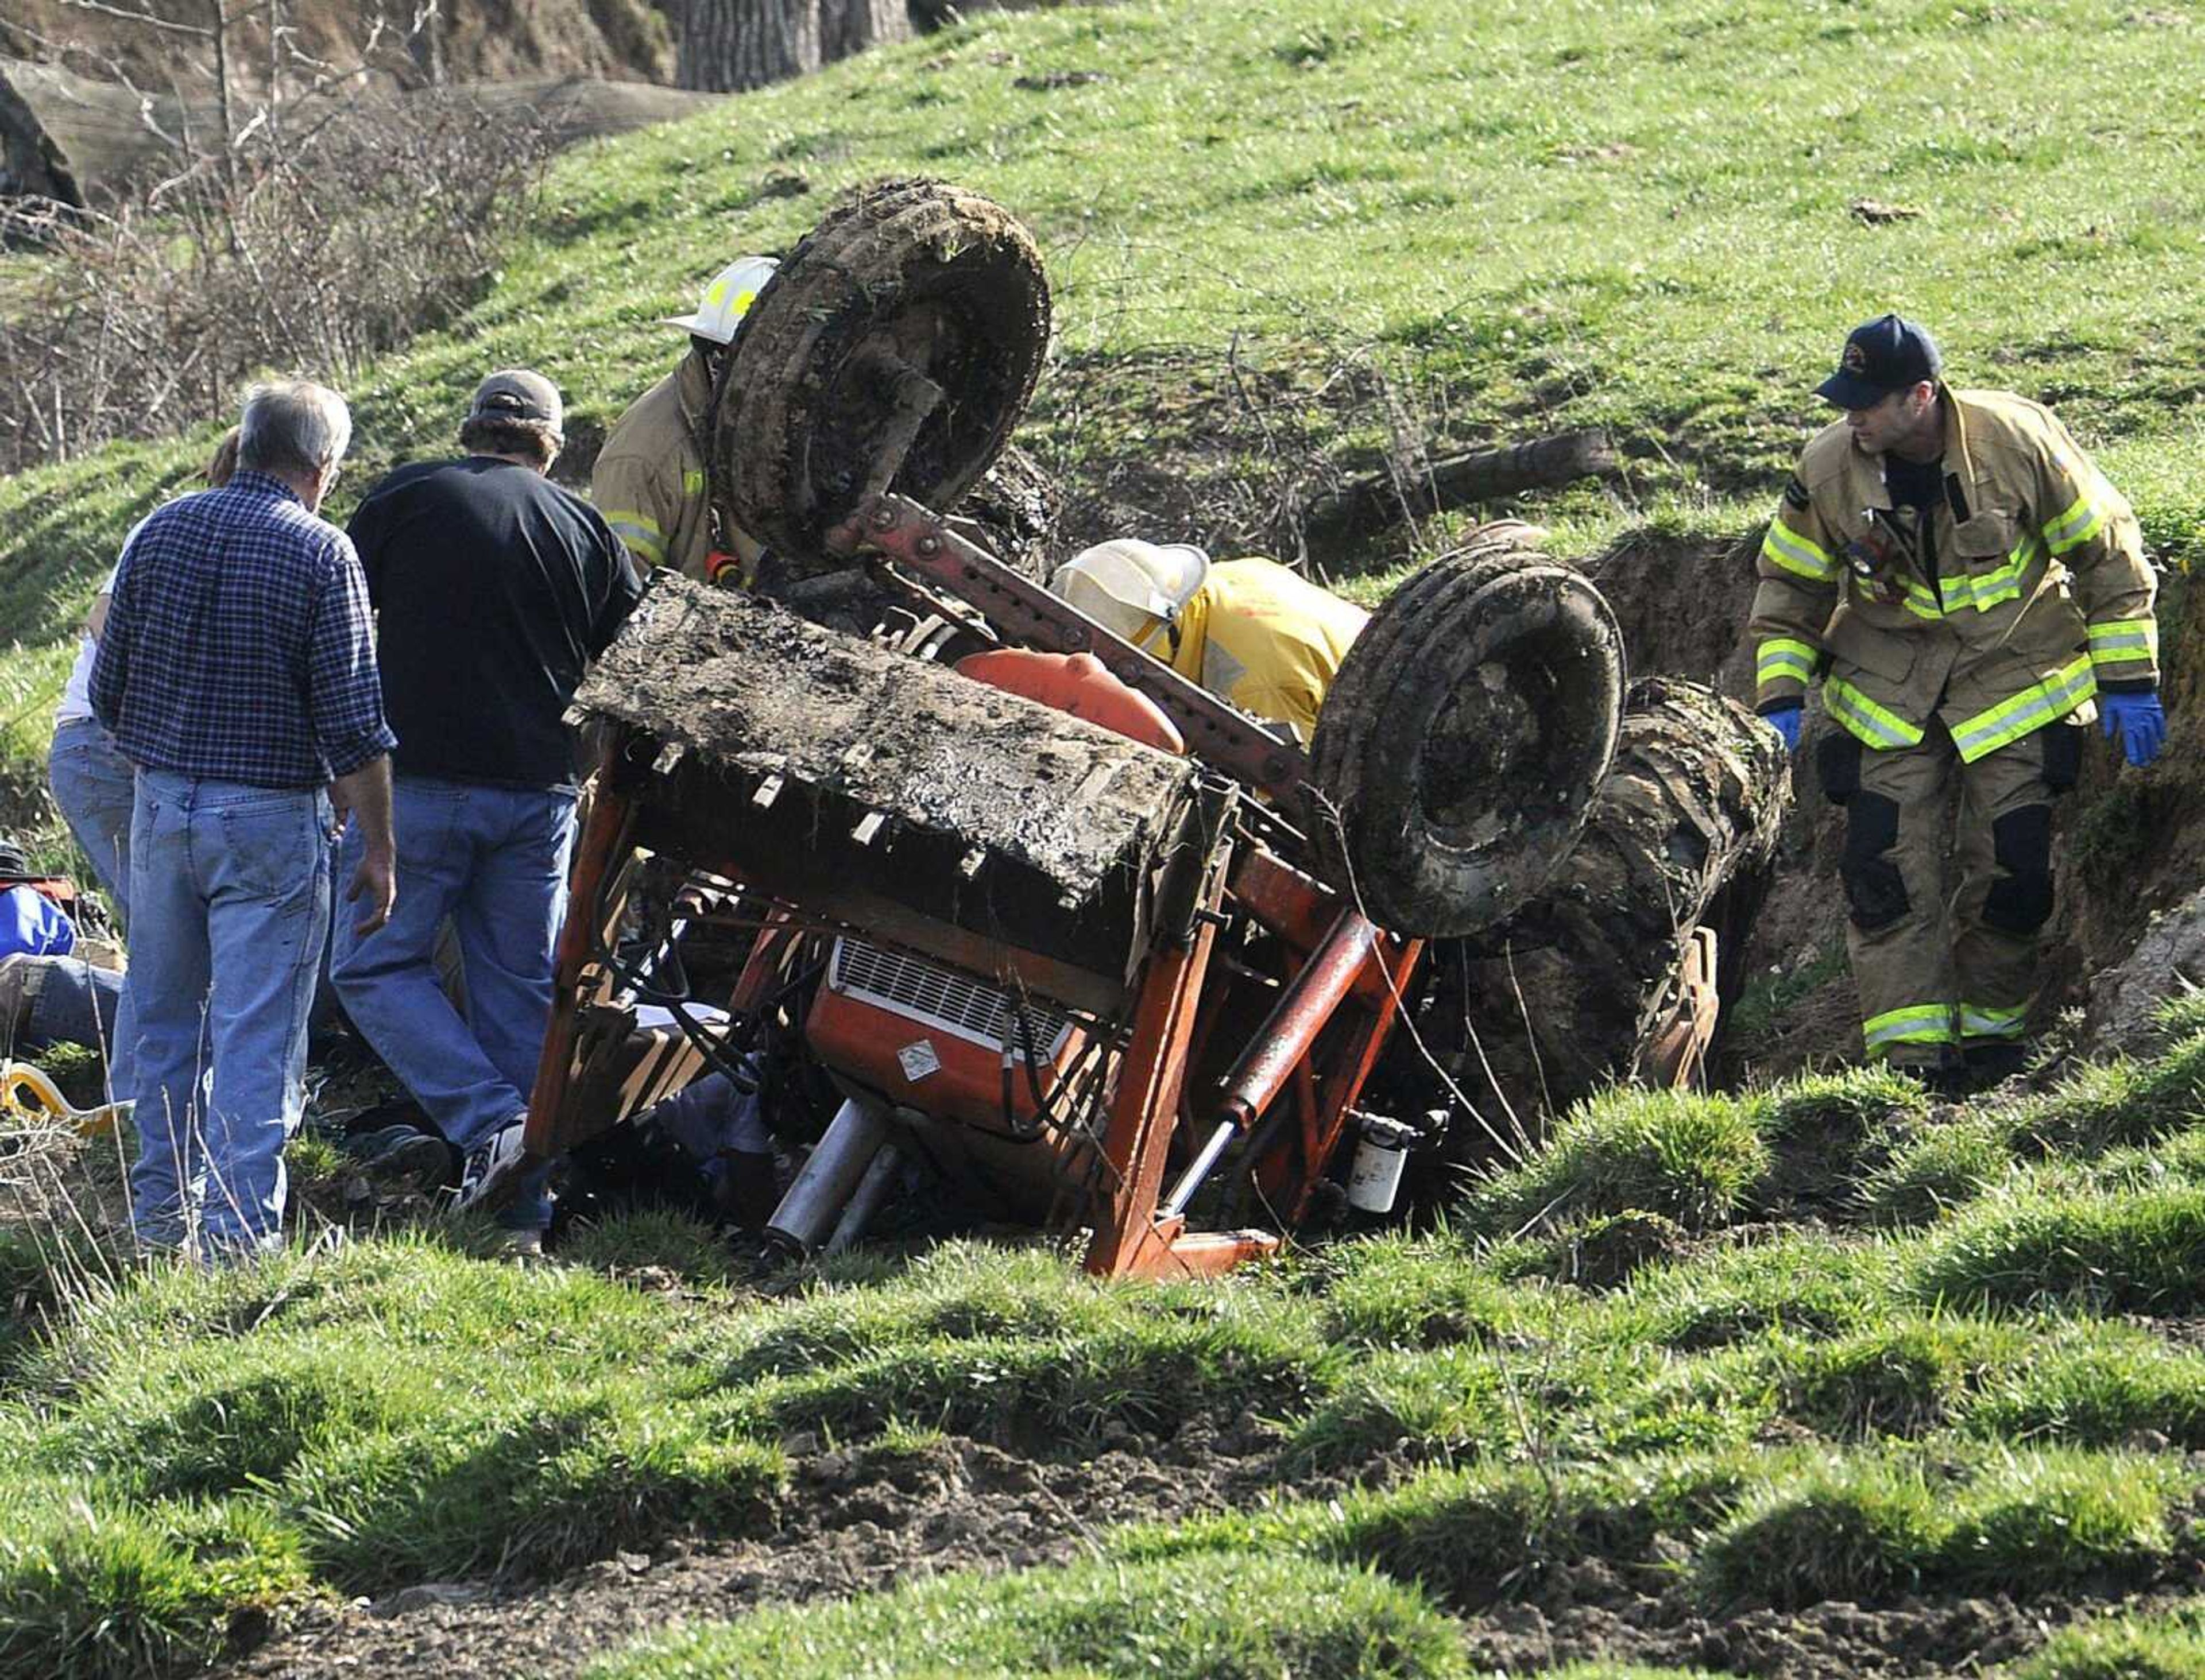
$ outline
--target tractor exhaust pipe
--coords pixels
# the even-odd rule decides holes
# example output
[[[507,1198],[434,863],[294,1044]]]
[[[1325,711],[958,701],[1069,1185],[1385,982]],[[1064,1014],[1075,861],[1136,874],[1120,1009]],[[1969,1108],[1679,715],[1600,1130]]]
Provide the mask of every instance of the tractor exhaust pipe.
[[[768,1243],[799,1257],[817,1252],[825,1243],[877,1156],[889,1142],[891,1131],[885,1105],[852,1099],[843,1103],[775,1211],[763,1233]]]
[[[842,1253],[859,1242],[894,1187],[903,1166],[903,1154],[894,1143],[884,1143],[875,1154],[821,1251],[829,1256]]]

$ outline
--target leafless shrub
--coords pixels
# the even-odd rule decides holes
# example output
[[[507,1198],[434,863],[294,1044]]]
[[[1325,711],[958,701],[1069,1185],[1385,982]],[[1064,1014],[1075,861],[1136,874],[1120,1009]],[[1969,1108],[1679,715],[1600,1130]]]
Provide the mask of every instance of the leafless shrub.
[[[0,471],[80,454],[118,438],[162,436],[228,413],[241,381],[271,367],[343,383],[372,357],[446,321],[479,295],[506,242],[528,214],[551,143],[544,125],[510,106],[490,109],[462,92],[431,90],[398,96],[367,92],[294,104],[283,126],[264,125],[189,157],[177,173],[109,209],[85,211],[37,200],[0,210],[0,241],[35,244],[45,251],[0,303]]]

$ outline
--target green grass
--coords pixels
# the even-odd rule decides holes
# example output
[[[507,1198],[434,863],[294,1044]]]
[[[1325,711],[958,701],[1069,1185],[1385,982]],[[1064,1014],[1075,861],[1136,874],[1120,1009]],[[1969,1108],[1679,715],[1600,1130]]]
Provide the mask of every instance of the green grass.
[[[1976,1203],[1938,1230],[1916,1265],[1912,1289],[1919,1299],[1969,1309],[2020,1307],[2046,1302],[2071,1303],[2086,1309],[2176,1314],[2195,1311],[2205,1297],[2205,1186],[2183,1185],[2117,1196],[2089,1192],[2059,1193],[2024,1189],[2011,1196]]]
[[[1687,1230],[1698,1231],[1721,1223],[1737,1210],[1769,1166],[1772,1158],[1755,1107],[1729,1098],[1620,1089],[1596,1096],[1557,1123],[1550,1143],[1533,1160],[1477,1189],[1467,1203],[1469,1216],[1494,1235],[1507,1235],[1559,1220],[1644,1211],[1673,1220]]]
[[[2059,1630],[2042,1649],[2012,1671],[2013,1680],[2197,1680],[2205,1674],[2205,1623],[2194,1608],[2156,1614],[2114,1615]]]
[[[1429,1472],[1387,1490],[1126,1531],[1114,1549],[1133,1561],[1168,1561],[1217,1554],[1306,1554],[1340,1564],[1373,1564],[1464,1614],[1534,1588],[1541,1575],[1595,1558],[1655,1592],[1681,1570],[1694,1597],[1712,1608],[1758,1604],[1792,1609],[1831,1600],[1885,1604],[1913,1591],[2051,1591],[2086,1582],[2136,1582],[2149,1578],[2174,1552],[2176,1506],[2189,1484],[2177,1460],[2069,1450],[1924,1452],[1888,1446],[1851,1451],[1730,1449],[1559,1465],[1489,1465]]]
[[[1662,1540],[1680,1541],[1722,1522],[1773,1462],[1735,1452],[1566,1466],[1495,1464],[1428,1471],[1382,1491],[1357,1491],[1336,1500],[1298,1502],[1160,1526],[1135,1526],[1112,1540],[1113,1553],[1138,1563],[1241,1552],[1260,1555],[1307,1554],[1339,1564],[1368,1564],[1417,1585],[1453,1610],[1471,1613],[1526,1588],[1546,1572],[1596,1557],[1649,1581],[1661,1573],[1655,1554]]]
[[[586,1272],[534,1273],[485,1265],[414,1239],[362,1245],[327,1258],[289,1256],[213,1276],[172,1267],[85,1297],[37,1354],[19,1359],[15,1402],[0,1409],[7,1546],[0,1553],[0,1651],[27,1672],[130,1673],[218,1650],[230,1617],[261,1600],[296,1594],[310,1582],[354,1593],[502,1570],[547,1571],[694,1523],[738,1533],[770,1511],[782,1469],[771,1442],[732,1438],[714,1426],[691,1344],[701,1328]]]
[[[990,16],[660,129],[579,149],[554,168],[537,221],[481,303],[377,365],[354,385],[359,459],[347,497],[390,463],[448,448],[464,395],[485,366],[532,363],[561,381],[578,435],[603,427],[668,365],[675,347],[657,321],[735,252],[792,243],[838,187],[914,169],[969,183],[1016,209],[1042,240],[1057,303],[1058,346],[1025,438],[1089,496],[1155,500],[1159,521],[1252,541],[1274,501],[1328,471],[1371,466],[1402,408],[1448,448],[1578,424],[1614,427],[1631,464],[1620,497],[1579,488],[1537,506],[1571,551],[1640,522],[1741,529],[1772,496],[1818,407],[1810,394],[1851,324],[1894,304],[1935,323],[1957,377],[2050,397],[2137,502],[2154,543],[2178,558],[2205,549],[2195,370],[2205,338],[2205,244],[2188,120],[2196,51],[2187,21],[2129,27],[2112,0],[2058,0],[2013,15],[1911,2],[1869,10],[1691,0],[1621,9],[1561,0],[1473,13],[1435,0],[1299,0],[1287,7],[1134,4]],[[214,432],[169,443],[132,444],[0,482],[0,623],[19,644],[0,693],[57,684],[59,654],[125,527],[197,466]],[[1038,93],[1011,85],[1034,68],[1102,71],[1100,81]],[[1862,196],[1915,205],[1917,221],[1871,228],[1848,212]],[[1348,560],[1347,570],[1394,573],[1407,555],[1398,543]],[[800,172],[809,195],[767,198],[759,185],[773,169]]]
[[[1712,1537],[1697,1565],[1698,1585],[1712,1603],[1765,1603],[1786,1610],[1833,1599],[1882,1602],[1911,1592],[2048,1591],[2094,1580],[2132,1582],[2148,1577],[2172,1549],[2170,1512],[2183,1479],[2177,1465],[2140,1457],[2055,1451],[2002,1454],[1962,1470],[1901,1452],[1833,1457],[1756,1489]]]
[[[923,1676],[1079,1676],[1140,1680],[1156,1674],[1200,1675],[1222,1680],[1269,1680],[1285,1673],[1322,1680],[1471,1680],[1453,1627],[1418,1593],[1374,1572],[1298,1559],[1230,1555],[1132,1566],[1092,1563],[990,1578],[961,1574],[829,1606],[762,1610],[735,1624],[692,1630],[590,1670],[591,1680],[689,1680],[770,1673],[786,1680],[917,1680]]]
[[[1879,1318],[1895,1291],[1899,1262],[1888,1246],[1838,1241],[1816,1234],[1787,1233],[1775,1240],[1715,1252],[1637,1274],[1617,1303],[1628,1333],[1687,1352],[1747,1342],[1772,1331],[1813,1339],[1842,1333]]]
[[[1948,1210],[1974,1200],[2011,1172],[2014,1166],[2009,1120],[1996,1113],[1969,1112],[1948,1121],[1924,1126],[1869,1172],[1860,1182],[1859,1192],[1864,1210],[1875,1223],[1892,1226],[1928,1225]]]
[[[1524,1244],[1491,1246],[1471,1226],[1365,1239],[1204,1285],[1102,1286],[1052,1251],[953,1244],[913,1261],[864,1257],[774,1301],[744,1296],[715,1276],[696,1227],[656,1217],[608,1223],[577,1246],[596,1266],[521,1271],[471,1257],[461,1228],[211,1274],[169,1268],[57,1286],[35,1241],[0,1242],[0,1278],[33,1322],[12,1339],[0,1395],[0,1672],[152,1676],[206,1659],[306,1593],[375,1593],[420,1580],[543,1573],[677,1534],[761,1534],[782,1514],[783,1458],[854,1444],[883,1464],[970,1434],[1043,1456],[1085,1457],[1102,1440],[1168,1437],[1190,1419],[1268,1423],[1281,1475],[1407,1476],[1360,1493],[1197,1519],[1127,1539],[1128,1558],[1224,1556],[1212,1584],[1258,1564],[1318,1569],[1275,1625],[1198,1615],[1173,1635],[1256,1653],[1328,1652],[1330,1571],[1379,1570],[1371,1615],[1429,1600],[1461,1615],[1594,1558],[1655,1593],[1679,1579],[1710,1606],[1978,1592],[2010,1580],[2047,1593],[2158,1579],[2181,1554],[2179,1451],[2205,1447],[2205,1356],[2093,1315],[2125,1307],[2176,1311],[2194,1297],[2196,1188],[2110,1172],[2135,1149],[2071,1159],[2051,1144],[2015,1181],[1917,1236],[1854,1226],[1722,1230],[1599,1288],[1517,1276]],[[1716,1161],[1760,1163],[1728,1180],[1730,1206],[1750,1208],[1802,1137],[1847,1150],[1919,1121],[1911,1089],[1863,1076],[1784,1084],[1738,1101],[1612,1092],[1567,1119],[1519,1179],[1548,1187],[1630,1176],[1632,1196],[1685,1206]],[[1105,1588],[1073,1570],[1019,1577],[1015,1604],[972,1583],[942,1587],[942,1615],[1001,1633]],[[833,1661],[870,1648],[881,1611],[790,1610]],[[752,1621],[644,1661],[746,1672]],[[982,1641],[972,1665],[1028,1672],[1044,1659]],[[1086,1646],[1048,1647],[1046,1661],[1114,1674]]]
[[[1997,1373],[2036,1351],[2031,1338],[2018,1327],[1934,1316],[1913,1319],[1893,1316],[1840,1339],[1810,1349],[1792,1363],[1790,1408],[1823,1434],[1839,1439],[1912,1438],[1946,1427],[1970,1395]]]

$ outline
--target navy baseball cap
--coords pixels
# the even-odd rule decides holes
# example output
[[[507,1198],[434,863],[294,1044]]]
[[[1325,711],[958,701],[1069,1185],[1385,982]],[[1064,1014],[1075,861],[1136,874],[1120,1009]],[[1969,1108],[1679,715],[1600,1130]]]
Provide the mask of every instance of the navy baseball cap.
[[[1855,410],[1870,407],[1893,393],[1940,377],[1942,358],[1928,329],[1894,313],[1882,316],[1856,329],[1846,340],[1838,371],[1816,388],[1816,394],[1840,409]]]

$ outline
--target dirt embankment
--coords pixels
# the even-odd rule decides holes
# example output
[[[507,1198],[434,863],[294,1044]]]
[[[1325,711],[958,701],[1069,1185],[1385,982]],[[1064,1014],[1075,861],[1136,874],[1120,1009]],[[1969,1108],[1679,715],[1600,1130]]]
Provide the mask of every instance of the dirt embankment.
[[[1339,1484],[1288,1476],[1261,1424],[1195,1417],[1160,1438],[1125,1435],[1093,1457],[1034,1458],[989,1444],[951,1438],[911,1454],[798,1449],[800,1461],[778,1529],[747,1540],[670,1544],[650,1554],[625,1552],[554,1582],[429,1582],[349,1606],[313,1606],[273,1640],[216,1669],[222,1680],[329,1680],[364,1674],[467,1680],[523,1672],[554,1680],[579,1674],[593,1660],[679,1622],[728,1620],[766,1605],[846,1598],[943,1570],[1047,1568],[1092,1554],[1107,1529],[1133,1520],[1177,1521],[1281,1495],[1322,1497]],[[1489,1603],[1463,1606],[1465,1648],[1474,1662],[1522,1672],[1591,1659],[1703,1665],[1785,1680],[1825,1680],[1988,1668],[2027,1652],[2074,1606],[2020,1606],[2009,1597],[1909,1600],[1885,1609],[1826,1602],[1794,1613],[1760,1608],[1709,1612],[1682,1581],[1663,1582],[1595,1559],[1536,1572]]]
[[[2164,579],[2159,609],[2170,732],[2159,762],[2145,772],[2131,769],[2094,731],[2081,783],[2062,809],[2059,887],[2038,1014],[2040,1028],[2071,1006],[2104,1012],[2102,975],[2127,958],[2154,916],[2178,910],[2205,878],[2205,662],[2184,656],[2205,636],[2205,605],[2178,573]],[[1841,819],[1821,795],[1808,751],[1795,763],[1795,800],[1779,846],[1776,881],[1756,925],[1746,973],[1767,982],[1774,967],[1790,978],[1780,991],[1786,1004],[1727,1047],[1731,1072],[1766,1077],[1857,1054],[1857,1012],[1842,957]],[[1753,656],[1744,632],[1754,585],[1758,530],[1737,538],[1640,531],[1585,564],[1623,624],[1634,676],[1659,674],[1698,679],[1750,703]]]

